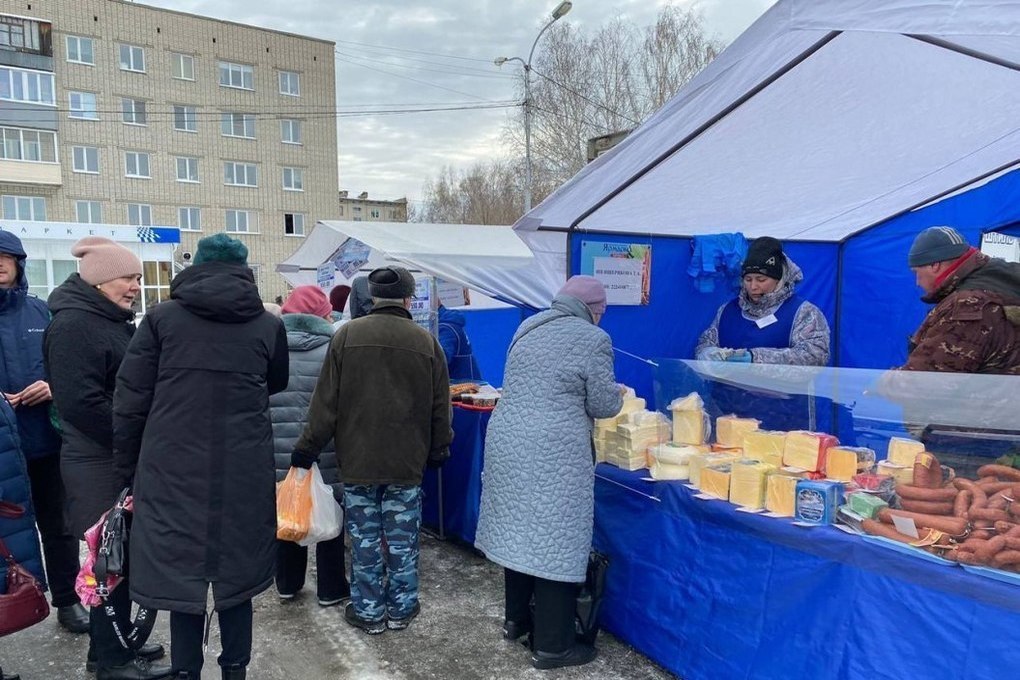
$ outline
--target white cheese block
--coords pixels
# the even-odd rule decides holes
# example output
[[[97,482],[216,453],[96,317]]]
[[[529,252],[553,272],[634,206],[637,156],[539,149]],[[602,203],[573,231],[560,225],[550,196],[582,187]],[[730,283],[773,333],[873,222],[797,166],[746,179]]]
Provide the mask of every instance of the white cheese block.
[[[742,448],[745,434],[759,428],[760,421],[748,418],[741,418],[734,415],[719,416],[716,421],[716,443],[724,447],[731,448]]]

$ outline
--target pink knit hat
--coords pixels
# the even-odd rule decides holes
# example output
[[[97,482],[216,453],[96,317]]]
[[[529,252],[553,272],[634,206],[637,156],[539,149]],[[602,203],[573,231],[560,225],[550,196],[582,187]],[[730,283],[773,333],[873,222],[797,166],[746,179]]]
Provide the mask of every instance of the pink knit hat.
[[[81,278],[87,283],[94,286],[122,277],[142,274],[143,268],[140,259],[129,249],[107,238],[94,236],[90,236],[81,239],[72,246],[71,255],[80,258],[79,270]]]
[[[333,309],[328,298],[323,290],[317,286],[303,285],[295,288],[284,303],[281,310],[285,314],[309,314],[323,318],[331,315]]]
[[[607,306],[605,288],[599,280],[591,276],[581,275],[575,275],[570,278],[559,291],[556,295],[565,295],[573,297],[586,304],[592,314],[604,314]]]

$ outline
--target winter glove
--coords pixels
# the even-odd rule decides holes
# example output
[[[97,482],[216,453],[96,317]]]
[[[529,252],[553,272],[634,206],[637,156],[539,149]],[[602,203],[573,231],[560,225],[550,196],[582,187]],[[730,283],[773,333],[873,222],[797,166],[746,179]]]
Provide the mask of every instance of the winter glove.
[[[728,350],[717,347],[708,347],[699,352],[696,358],[700,361],[725,361],[727,356]]]
[[[448,447],[439,450],[430,452],[428,456],[426,464],[429,469],[438,469],[450,458],[450,451]]]
[[[747,350],[737,350],[724,359],[728,362],[741,363],[752,363],[753,358],[751,352]]]
[[[306,469],[310,469],[312,465],[318,462],[318,455],[312,454],[297,450],[294,450],[291,455],[291,459],[290,463],[291,467]]]

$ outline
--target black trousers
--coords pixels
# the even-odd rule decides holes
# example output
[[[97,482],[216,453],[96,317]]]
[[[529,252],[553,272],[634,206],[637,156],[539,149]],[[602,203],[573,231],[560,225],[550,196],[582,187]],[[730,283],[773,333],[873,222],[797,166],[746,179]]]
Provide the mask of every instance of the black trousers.
[[[171,662],[173,674],[185,670],[199,677],[204,663],[203,642],[205,626],[205,617],[200,614],[189,614],[171,611],[170,616],[171,644]],[[217,660],[221,667],[239,666],[246,667],[251,659],[253,614],[252,604],[249,600],[231,608],[218,612],[218,617],[222,652]]]
[[[345,571],[344,539],[342,532],[337,538],[315,544],[317,571],[317,596],[319,600],[330,601],[350,596],[350,587]],[[280,594],[293,594],[302,589],[305,583],[307,567],[308,548],[291,541],[277,541],[276,587]]]
[[[51,594],[51,602],[54,607],[60,608],[78,603],[79,599],[74,590],[74,583],[80,567],[79,558],[79,539],[71,534],[65,516],[65,492],[60,471],[59,455],[56,454],[28,461],[27,465],[36,520],[41,537],[45,563],[45,571]]]
[[[524,625],[531,623],[533,629],[534,651],[561,653],[570,649],[575,640],[575,621],[576,601],[579,584],[548,580],[517,572],[510,569],[505,569],[505,619]],[[534,614],[531,606],[534,601]]]
[[[122,665],[132,660],[135,655],[133,651],[124,647],[119,639],[113,626],[101,607],[93,607],[90,611],[90,656],[96,659],[100,668],[109,668]],[[131,618],[132,604],[130,598],[128,581],[125,579],[113,590],[103,606],[110,607],[125,631]]]

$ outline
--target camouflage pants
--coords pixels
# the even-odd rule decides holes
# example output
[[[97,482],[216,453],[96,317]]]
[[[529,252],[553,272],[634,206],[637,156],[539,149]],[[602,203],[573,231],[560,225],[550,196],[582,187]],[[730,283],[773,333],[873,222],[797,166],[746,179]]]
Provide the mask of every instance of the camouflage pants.
[[[417,603],[418,591],[419,531],[421,518],[421,486],[392,485],[344,485],[347,528],[352,540],[351,600],[358,617],[377,622],[388,616],[392,619],[403,618],[411,613]],[[385,538],[385,554],[381,542]]]

